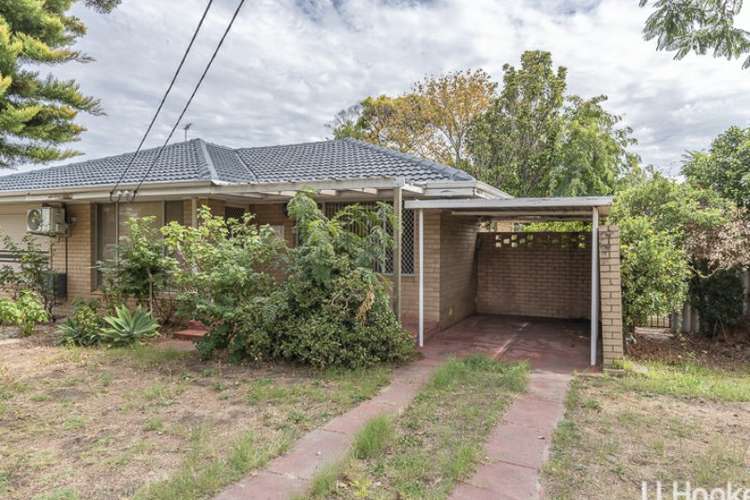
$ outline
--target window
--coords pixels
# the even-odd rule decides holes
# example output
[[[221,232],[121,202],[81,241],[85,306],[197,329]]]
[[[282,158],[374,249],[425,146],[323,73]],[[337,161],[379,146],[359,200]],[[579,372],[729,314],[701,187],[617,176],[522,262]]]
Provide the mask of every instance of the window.
[[[415,274],[415,253],[414,249],[415,241],[415,218],[413,210],[403,210],[402,215],[402,263],[402,274]],[[346,206],[353,204],[358,204],[365,207],[375,207],[375,202],[335,202],[331,203],[323,203],[323,209],[324,213],[327,217],[331,217]],[[388,274],[393,273],[393,250],[390,248],[386,250],[386,258],[385,267],[382,271]],[[358,231],[366,231],[366,228],[358,228]],[[392,233],[392,229],[388,227],[390,235]]]
[[[184,201],[167,201],[165,202],[148,202],[120,203],[118,212],[118,207],[115,203],[98,204],[96,211],[96,262],[113,261],[118,240],[128,236],[128,220],[132,218],[154,217],[159,228],[166,222],[175,221],[183,225],[184,219]],[[101,285],[101,273],[97,273],[97,285]]]
[[[176,222],[184,226],[184,202],[180,200],[181,201],[166,201],[165,204],[164,211],[165,225],[171,222]]]
[[[225,209],[225,220],[232,218],[237,220],[241,222],[246,212],[245,208],[240,207],[226,206]]]

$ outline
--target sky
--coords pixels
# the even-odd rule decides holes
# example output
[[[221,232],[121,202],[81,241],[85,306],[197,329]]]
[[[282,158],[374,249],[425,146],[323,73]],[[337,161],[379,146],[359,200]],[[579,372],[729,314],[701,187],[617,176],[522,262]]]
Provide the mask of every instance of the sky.
[[[504,63],[518,64],[523,50],[550,50],[555,64],[568,67],[568,92],[585,97],[607,94],[606,109],[623,117],[623,123],[632,127],[639,144],[634,148],[644,162],[677,177],[684,152],[708,148],[711,139],[731,125],[750,126],[750,70],[741,70],[741,62],[692,55],[675,62],[670,53],[655,51],[655,42],[644,41],[640,32],[650,10],[639,8],[636,0],[248,0],[184,121],[193,124],[188,136],[230,146],[260,146],[321,140],[331,136],[327,125],[336,113],[369,95],[404,93],[425,75],[481,67],[500,82]],[[84,93],[100,98],[107,116],[80,115],[79,121],[89,129],[74,147],[84,154],[83,159],[134,151],[173,73],[206,4],[206,0],[125,0],[112,14],[101,15],[78,4],[73,11],[87,23],[89,33],[76,46],[96,60],[86,64],[71,63],[53,68],[56,77],[77,79]],[[147,145],[160,145],[189,95],[239,0],[216,0],[184,70]],[[750,27],[750,5],[737,24]]]

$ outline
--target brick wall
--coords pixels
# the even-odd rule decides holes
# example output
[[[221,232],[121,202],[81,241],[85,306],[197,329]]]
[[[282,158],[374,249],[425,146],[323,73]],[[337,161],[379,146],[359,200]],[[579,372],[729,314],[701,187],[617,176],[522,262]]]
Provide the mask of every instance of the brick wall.
[[[290,247],[295,245],[294,223],[289,217],[285,215],[284,210],[285,203],[277,204],[261,204],[251,205],[249,210],[254,216],[254,220],[257,224],[261,225],[284,226],[284,239]]]
[[[599,227],[600,290],[601,328],[603,363],[605,367],[613,367],[624,356],[624,344],[622,314],[621,281],[620,268],[620,251],[619,228],[613,225],[604,225]]]
[[[477,312],[485,314],[503,314],[575,319],[590,317],[591,273],[590,236],[586,235],[581,249],[576,242],[575,233],[479,233],[480,247],[478,256]],[[517,239],[517,248],[504,244],[498,249],[495,242],[511,241],[515,234]],[[562,239],[571,238],[565,248],[558,240]],[[530,234],[534,235],[531,245],[524,243]]]
[[[96,286],[96,273],[95,269],[96,257],[95,225],[96,221],[96,205],[92,203],[85,204],[71,204],[66,206],[66,210],[69,220],[73,220],[69,228],[69,236],[67,240],[67,293],[69,302],[78,297],[90,297]],[[53,270],[60,272],[66,272],[66,245],[65,238],[58,238],[53,241],[51,252]]]
[[[440,285],[441,259],[441,212],[434,210],[424,210],[424,250],[425,256],[424,275],[424,298],[425,332],[430,333],[441,328],[441,289]],[[418,292],[419,288],[418,277],[419,264],[418,241],[418,215],[415,213],[415,236],[414,240],[415,270],[415,276],[402,276],[402,321],[411,328],[417,329],[418,321]]]
[[[475,298],[477,290],[476,269],[476,245],[479,226],[475,218],[451,216],[448,212],[444,212],[441,217],[440,236],[440,329],[445,328],[476,312]]]

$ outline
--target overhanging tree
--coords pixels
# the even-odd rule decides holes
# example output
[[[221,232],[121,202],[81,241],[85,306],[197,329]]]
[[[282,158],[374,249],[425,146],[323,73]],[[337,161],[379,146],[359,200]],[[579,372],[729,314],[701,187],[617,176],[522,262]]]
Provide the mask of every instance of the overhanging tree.
[[[654,10],[647,20],[643,32],[646,40],[657,39],[657,49],[675,52],[675,59],[681,59],[692,52],[702,56],[711,51],[715,57],[723,57],[730,60],[740,58],[748,54],[742,65],[744,69],[750,67],[750,32],[735,26],[735,20],[742,10],[743,0],[656,0],[652,2],[648,0],[640,0],[641,7],[652,5]]]
[[[10,167],[22,163],[35,163],[63,159],[79,154],[72,150],[60,148],[62,144],[77,140],[85,129],[73,121],[79,112],[102,114],[98,99],[83,95],[74,80],[60,80],[51,75],[43,76],[34,68],[40,65],[49,65],[70,62],[90,62],[91,58],[73,48],[75,41],[86,33],[86,27],[80,19],[67,13],[76,0],[41,1],[37,0],[1,0],[0,5],[0,167]],[[84,4],[102,12],[108,12],[118,4],[120,0],[86,0]]]

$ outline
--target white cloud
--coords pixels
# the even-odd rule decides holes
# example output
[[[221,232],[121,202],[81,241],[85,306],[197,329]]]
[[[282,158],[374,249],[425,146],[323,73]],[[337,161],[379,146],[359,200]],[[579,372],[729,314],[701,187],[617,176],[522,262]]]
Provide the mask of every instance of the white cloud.
[[[608,94],[608,109],[622,115],[641,141],[637,149],[645,161],[675,175],[684,150],[706,147],[713,137],[732,124],[747,126],[750,119],[750,70],[741,70],[739,62],[693,56],[673,62],[671,54],[655,52],[654,43],[643,41],[640,31],[649,11],[638,8],[636,0],[507,0],[249,0],[185,120],[194,124],[191,135],[227,145],[266,145],[322,139],[329,133],[324,124],[338,111],[371,94],[402,92],[425,74],[480,66],[499,79],[504,62],[516,64],[523,49],[550,49],[556,63],[568,67],[569,91],[585,96]],[[76,13],[86,21],[90,32],[78,45],[97,60],[92,64],[55,67],[56,75],[78,79],[85,92],[102,98],[106,117],[81,117],[89,131],[76,146],[90,158],[133,150],[177,64],[205,4],[205,0],[167,0],[156,2],[125,1],[115,12],[104,16],[76,6]],[[163,139],[197,79],[238,0],[217,0],[193,54],[148,145],[156,145]]]

